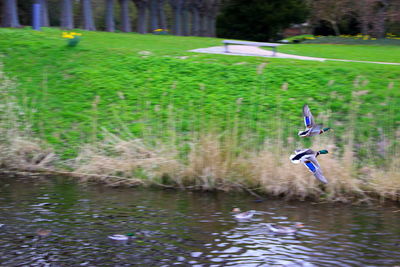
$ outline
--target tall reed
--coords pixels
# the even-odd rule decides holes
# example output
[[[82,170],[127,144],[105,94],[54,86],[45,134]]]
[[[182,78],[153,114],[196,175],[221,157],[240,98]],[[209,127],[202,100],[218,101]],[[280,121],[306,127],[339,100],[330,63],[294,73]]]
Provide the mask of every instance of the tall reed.
[[[35,110],[29,110],[20,105],[16,96],[16,81],[6,76],[3,71],[3,65],[0,60],[0,164],[3,168],[23,170],[33,170],[42,167],[51,165],[57,158],[51,147],[43,141],[34,137],[30,123],[32,114]],[[23,102],[26,107],[26,97]]]

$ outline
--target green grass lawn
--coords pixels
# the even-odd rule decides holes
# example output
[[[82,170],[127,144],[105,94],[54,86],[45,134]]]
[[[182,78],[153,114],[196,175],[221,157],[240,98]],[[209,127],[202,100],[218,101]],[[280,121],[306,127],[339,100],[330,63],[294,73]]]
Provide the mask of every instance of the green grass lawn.
[[[33,124],[35,133],[55,146],[66,157],[72,156],[84,144],[100,136],[101,127],[117,134],[139,137],[145,136],[166,137],[172,127],[183,134],[214,127],[221,131],[238,127],[238,133],[252,133],[256,142],[261,143],[266,136],[275,137],[281,133],[278,129],[285,128],[283,135],[296,138],[297,131],[302,128],[301,107],[308,102],[315,115],[322,115],[317,119],[335,127],[335,136],[340,140],[348,128],[352,110],[358,115],[351,127],[356,127],[357,142],[362,142],[377,137],[382,129],[391,139],[399,126],[400,116],[400,66],[394,66],[356,63],[303,61],[288,59],[199,54],[186,51],[191,49],[221,45],[221,39],[211,38],[167,36],[78,31],[83,33],[82,42],[76,47],[67,47],[59,29],[44,29],[43,33],[24,29],[0,29],[0,52],[5,74],[16,79],[17,85],[16,94],[28,120]],[[399,47],[380,47],[311,45],[288,45],[278,48],[282,52],[312,56],[354,59],[395,62],[400,62]],[[353,91],[366,91],[355,97]]]
[[[297,55],[326,58],[337,59],[360,60],[364,61],[389,62],[400,63],[400,46],[391,46],[387,45],[383,46],[367,45],[355,45],[333,44],[291,44],[278,47],[279,52]]]

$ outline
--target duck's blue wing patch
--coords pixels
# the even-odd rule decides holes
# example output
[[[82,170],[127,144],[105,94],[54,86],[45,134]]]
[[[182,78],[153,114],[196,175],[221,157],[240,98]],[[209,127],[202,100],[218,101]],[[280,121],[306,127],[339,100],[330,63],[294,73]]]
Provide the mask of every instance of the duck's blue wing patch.
[[[311,121],[310,117],[306,116],[305,115],[304,120],[305,126],[309,128],[310,126],[311,128]]]
[[[305,164],[311,172],[315,173],[317,169],[316,167],[312,162],[308,161],[309,162],[305,162]]]

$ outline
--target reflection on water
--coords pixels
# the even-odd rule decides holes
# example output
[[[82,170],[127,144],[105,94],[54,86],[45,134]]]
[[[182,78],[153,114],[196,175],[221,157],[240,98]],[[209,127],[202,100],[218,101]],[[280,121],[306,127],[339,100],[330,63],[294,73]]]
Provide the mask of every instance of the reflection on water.
[[[65,179],[35,181],[20,179],[0,178],[0,266],[131,266],[135,265],[166,266],[178,265],[187,266],[391,266],[400,265],[400,207],[393,204],[373,207],[335,204],[318,204],[272,200],[256,203],[252,197],[240,194],[212,194],[142,189],[113,189],[100,186],[84,186]],[[296,236],[280,236],[268,234],[265,223],[278,223],[284,225],[291,225],[299,221],[305,225]],[[251,221],[236,222],[230,212],[234,206],[245,210],[253,209],[259,211]],[[106,238],[114,234],[133,234],[128,242],[119,243]],[[36,236],[38,229],[52,230],[51,235],[44,237]]]

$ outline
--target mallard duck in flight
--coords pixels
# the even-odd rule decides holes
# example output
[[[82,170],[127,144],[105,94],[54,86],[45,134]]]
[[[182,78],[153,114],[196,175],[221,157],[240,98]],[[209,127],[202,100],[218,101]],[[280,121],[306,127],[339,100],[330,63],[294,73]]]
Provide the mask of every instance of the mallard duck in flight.
[[[301,149],[299,150],[295,150],[295,155],[291,155],[290,158],[292,162],[296,164],[300,162],[304,164],[314,175],[318,180],[325,184],[329,183],[328,182],[327,180],[323,175],[320,166],[316,158],[321,154],[326,154],[329,152],[326,150],[321,150],[316,152],[310,149]]]
[[[304,131],[299,131],[298,135],[301,137],[306,137],[318,135],[330,130],[330,128],[322,128],[321,124],[316,125],[312,114],[307,104],[306,103],[303,107],[303,113],[304,121],[306,128]]]

